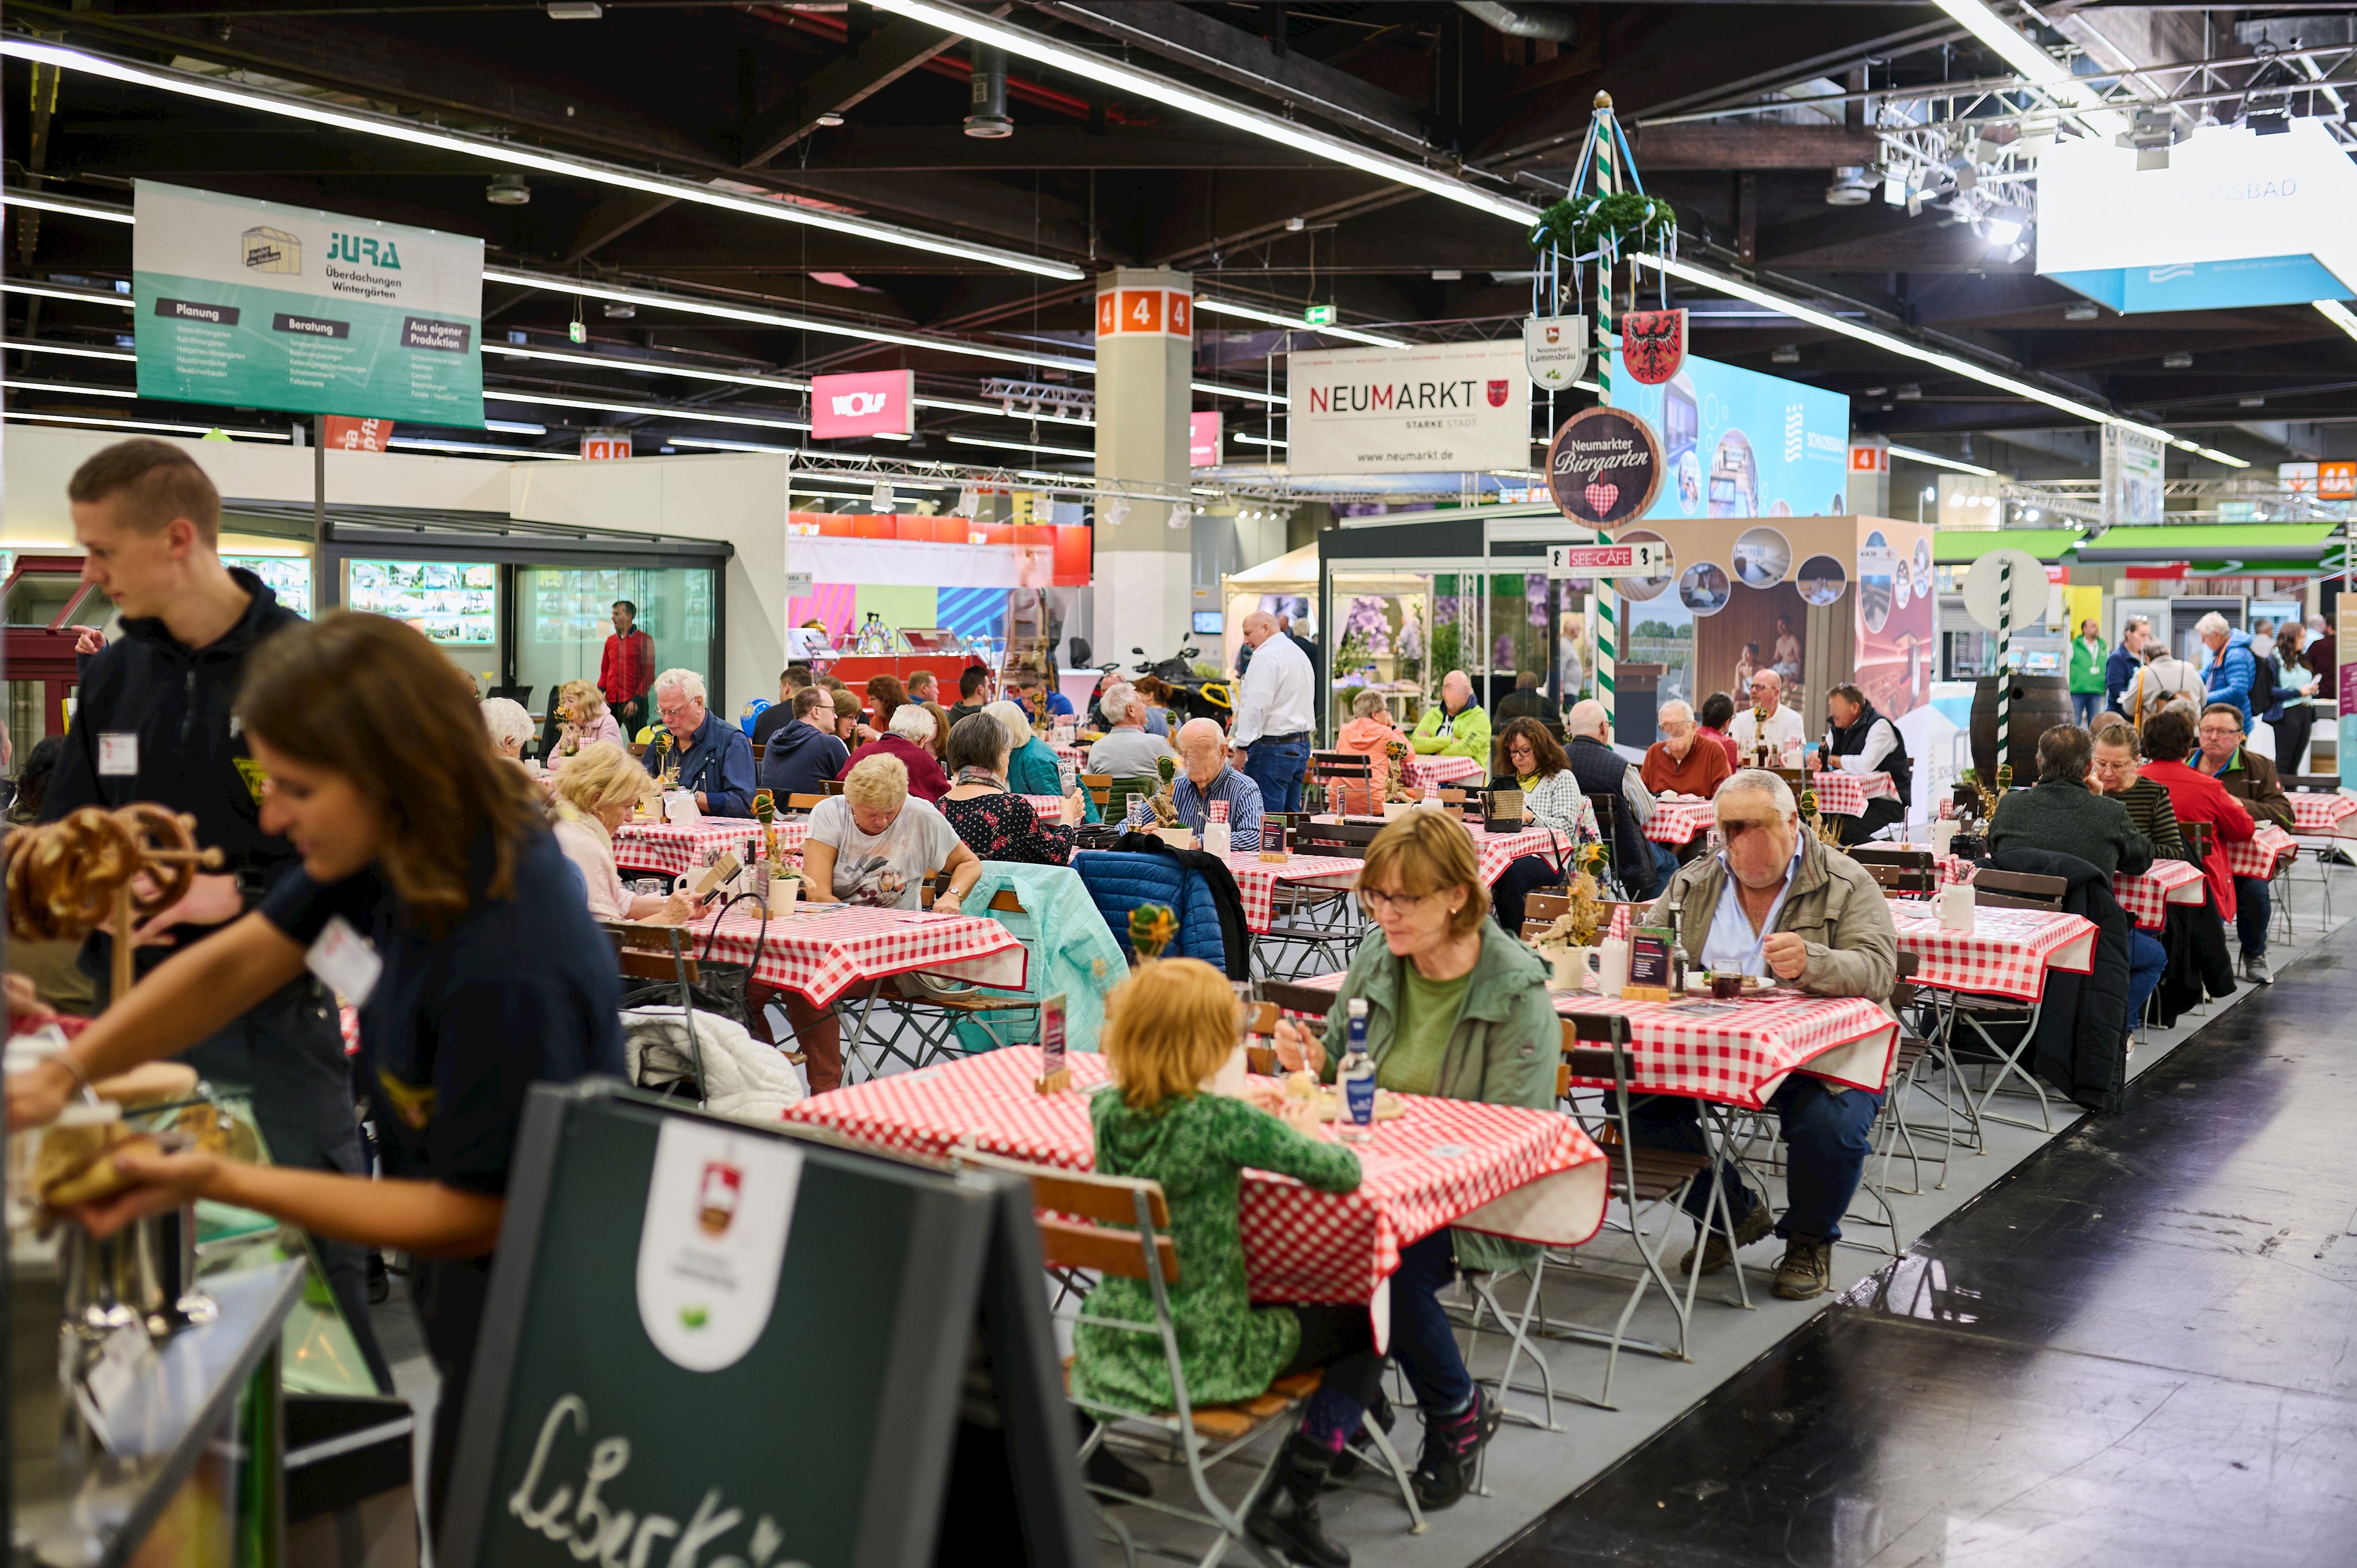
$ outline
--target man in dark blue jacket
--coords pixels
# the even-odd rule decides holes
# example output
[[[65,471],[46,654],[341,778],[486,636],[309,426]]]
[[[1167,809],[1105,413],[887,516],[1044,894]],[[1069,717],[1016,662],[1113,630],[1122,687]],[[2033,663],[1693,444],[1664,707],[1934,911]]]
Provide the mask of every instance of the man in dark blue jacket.
[[[809,685],[793,693],[790,721],[775,730],[766,745],[760,767],[760,783],[771,790],[780,810],[785,809],[791,794],[823,794],[825,782],[839,778],[848,760],[847,748],[834,732],[832,695],[823,688]]]
[[[50,822],[78,808],[153,800],[195,817],[197,842],[224,852],[221,873],[198,875],[188,895],[135,932],[138,972],[241,917],[298,857],[292,844],[261,828],[260,776],[232,711],[247,658],[264,639],[301,619],[252,574],[225,567],[218,554],[221,501],[213,484],[186,450],[164,441],[139,438],[104,448],[78,468],[67,489],[77,539],[85,551],[83,578],[106,591],[123,617],[121,639],[88,660],[77,708],[41,816]],[[183,1055],[207,1079],[246,1091],[274,1164],[364,1176],[369,1165],[354,1112],[355,1097],[333,996],[308,974]],[[357,1247],[318,1242],[329,1284],[371,1370],[386,1392],[393,1383],[368,1320],[366,1254]],[[114,937],[101,931],[85,947],[81,963],[106,987]]]
[[[2123,628],[2120,642],[2109,654],[2104,668],[2105,706],[2112,713],[2125,714],[2127,690],[2143,666],[2143,654],[2151,636],[2150,622],[2144,616],[2132,616]]]
[[[708,816],[750,819],[756,775],[749,740],[742,729],[708,711],[704,680],[693,671],[674,668],[657,675],[651,691],[661,725],[641,758],[648,771],[659,779],[675,771],[678,788],[694,793],[698,811]]]

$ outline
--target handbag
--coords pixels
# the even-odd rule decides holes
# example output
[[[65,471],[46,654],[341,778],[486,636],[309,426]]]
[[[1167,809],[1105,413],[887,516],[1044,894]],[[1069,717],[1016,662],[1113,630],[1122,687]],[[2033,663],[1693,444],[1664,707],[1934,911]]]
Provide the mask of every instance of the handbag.
[[[765,945],[768,919],[765,915],[750,963],[715,960],[710,956],[718,928],[716,919],[701,953],[696,956],[698,978],[685,986],[692,1008],[719,1015],[751,1028],[754,1019],[748,988]],[[622,1003],[624,1009],[648,1004],[667,1005],[677,1004],[681,986],[677,981],[645,983],[625,993]],[[737,902],[756,897],[748,893],[733,896],[720,908],[721,917]]]

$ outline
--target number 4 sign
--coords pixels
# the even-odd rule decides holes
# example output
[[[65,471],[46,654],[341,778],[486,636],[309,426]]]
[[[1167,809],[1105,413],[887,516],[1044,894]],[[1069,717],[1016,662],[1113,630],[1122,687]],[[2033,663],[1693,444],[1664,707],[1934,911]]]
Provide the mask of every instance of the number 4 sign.
[[[1103,291],[1097,295],[1097,333],[1100,338],[1121,336],[1156,336],[1191,338],[1192,329],[1191,295],[1180,290],[1121,287]]]

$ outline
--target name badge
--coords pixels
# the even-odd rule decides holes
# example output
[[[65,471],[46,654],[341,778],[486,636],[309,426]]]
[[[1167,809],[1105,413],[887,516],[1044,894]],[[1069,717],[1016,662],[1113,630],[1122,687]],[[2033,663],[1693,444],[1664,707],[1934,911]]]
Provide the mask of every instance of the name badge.
[[[332,917],[306,954],[306,965],[313,973],[355,1008],[365,1004],[382,972],[383,959],[342,916]]]
[[[138,737],[135,733],[119,732],[102,732],[98,737],[98,774],[102,777],[135,777],[138,768]]]

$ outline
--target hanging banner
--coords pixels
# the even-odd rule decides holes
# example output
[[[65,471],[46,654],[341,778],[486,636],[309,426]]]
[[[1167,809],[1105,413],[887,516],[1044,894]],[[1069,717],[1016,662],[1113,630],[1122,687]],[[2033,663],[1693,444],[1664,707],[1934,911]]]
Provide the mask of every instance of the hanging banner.
[[[1608,528],[1643,514],[1657,494],[1663,477],[1663,451],[1654,432],[1641,419],[1625,409],[1597,406],[1573,416],[1559,428],[1550,446],[1547,477],[1553,499],[1566,517],[1591,526]]]
[[[144,181],[135,185],[134,292],[137,315],[137,389],[142,397],[476,427],[483,425],[480,338],[483,243],[478,239]]]
[[[811,399],[813,437],[823,439],[886,435],[909,435],[914,431],[913,371],[904,370],[813,376]]]
[[[393,421],[378,419],[359,419],[329,415],[325,422],[325,444],[331,449],[381,453],[386,450],[393,426]]]
[[[1665,383],[1682,369],[1685,359],[1688,313],[1684,309],[1627,312],[1620,320],[1622,359],[1631,380],[1649,386]]]
[[[1522,346],[1511,339],[1488,342],[1418,345],[1407,349],[1296,351],[1288,355],[1288,471],[1298,476],[1528,468],[1530,453],[1530,381]]]
[[[2165,451],[2158,440],[2115,425],[2105,425],[2101,433],[2102,482],[2102,520],[2105,527],[2125,524],[2161,522],[2165,505]]]
[[[1524,323],[1524,359],[1533,383],[1550,391],[1568,390],[1585,375],[1589,353],[1589,319],[1583,316],[1534,317]]]

